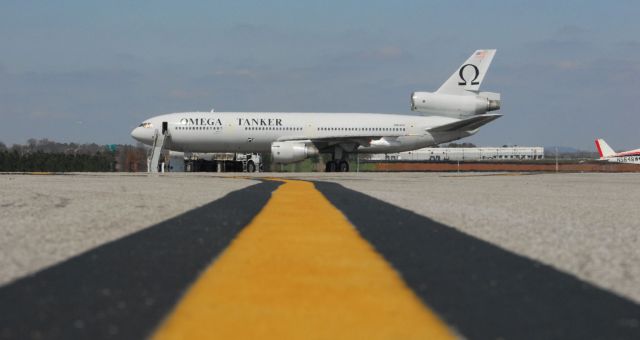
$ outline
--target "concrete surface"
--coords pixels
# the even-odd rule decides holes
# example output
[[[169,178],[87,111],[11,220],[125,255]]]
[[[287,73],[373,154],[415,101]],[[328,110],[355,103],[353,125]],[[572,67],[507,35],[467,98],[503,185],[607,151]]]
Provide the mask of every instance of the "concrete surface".
[[[80,174],[76,175],[0,175],[0,284],[28,274],[104,243],[132,233],[217,199],[232,191],[251,185],[256,181],[228,178],[217,178],[205,175],[175,174],[164,176],[140,174]]]

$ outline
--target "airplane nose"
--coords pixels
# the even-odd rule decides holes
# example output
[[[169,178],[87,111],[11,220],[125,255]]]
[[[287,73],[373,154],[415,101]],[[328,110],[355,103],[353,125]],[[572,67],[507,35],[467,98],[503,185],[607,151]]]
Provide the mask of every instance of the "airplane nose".
[[[131,132],[131,136],[138,141],[143,142],[144,142],[144,132],[142,128],[141,127],[137,127]]]

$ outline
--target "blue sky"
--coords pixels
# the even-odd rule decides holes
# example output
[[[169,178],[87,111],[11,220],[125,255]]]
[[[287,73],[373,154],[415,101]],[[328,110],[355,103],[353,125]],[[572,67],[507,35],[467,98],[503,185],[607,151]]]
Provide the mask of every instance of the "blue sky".
[[[482,145],[560,145],[592,150],[595,137],[603,137],[616,149],[640,148],[640,59],[640,2],[634,1],[320,1],[309,2],[297,1],[147,1],[1,1],[0,5],[0,140],[6,144],[23,143],[29,138],[47,138],[62,141],[109,143],[134,143],[128,132],[144,118],[162,113],[196,110],[239,111],[300,111],[409,113],[409,94],[415,90],[433,91],[477,48],[498,48],[498,52],[482,89],[502,93],[504,117],[488,125],[467,141]]]

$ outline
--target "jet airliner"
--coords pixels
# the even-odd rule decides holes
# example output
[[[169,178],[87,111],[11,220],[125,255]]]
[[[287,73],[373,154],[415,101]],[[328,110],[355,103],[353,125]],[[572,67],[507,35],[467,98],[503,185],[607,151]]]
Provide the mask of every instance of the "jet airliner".
[[[602,139],[596,139],[595,141],[596,147],[600,156],[599,160],[611,162],[621,163],[640,164],[640,149],[633,150],[617,153]]]
[[[475,134],[480,127],[502,116],[496,113],[488,113],[500,109],[500,93],[480,92],[480,86],[495,55],[496,50],[477,50],[434,92],[414,92],[411,96],[411,109],[423,115],[367,113],[241,112],[189,112],[165,114],[147,119],[132,131],[131,136],[142,143],[156,146],[160,141],[164,148],[174,151],[211,153],[220,152],[271,153],[274,163],[294,163],[319,154],[330,154],[330,159],[326,164],[326,172],[349,172],[348,154],[359,153],[381,153],[409,151],[460,139]]]

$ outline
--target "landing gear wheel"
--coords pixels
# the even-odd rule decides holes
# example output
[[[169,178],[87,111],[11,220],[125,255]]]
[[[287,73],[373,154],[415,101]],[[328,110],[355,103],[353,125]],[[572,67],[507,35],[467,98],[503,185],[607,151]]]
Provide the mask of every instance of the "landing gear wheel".
[[[329,161],[326,163],[325,172],[336,172],[338,167],[337,165],[339,165],[334,161]]]
[[[254,162],[250,161],[246,164],[247,172],[251,173],[256,171],[256,167]]]
[[[347,161],[341,160],[338,164],[338,171],[341,172],[349,172],[349,165]]]

